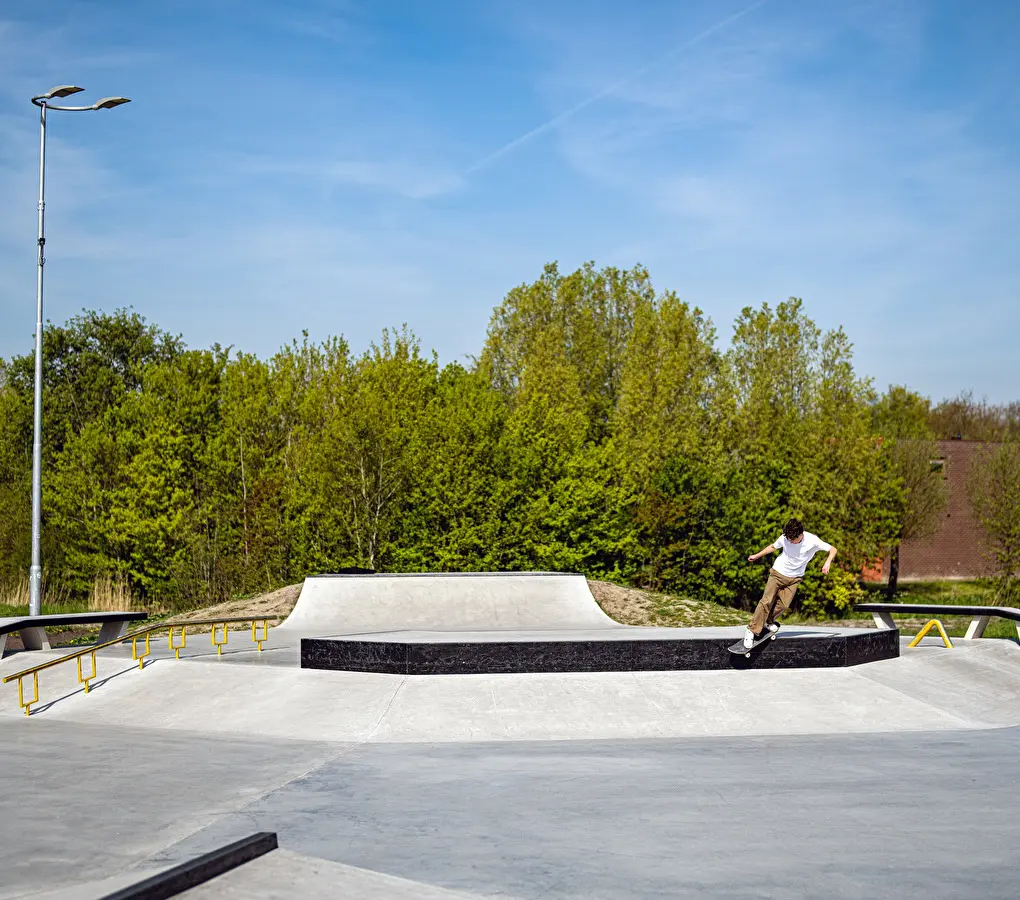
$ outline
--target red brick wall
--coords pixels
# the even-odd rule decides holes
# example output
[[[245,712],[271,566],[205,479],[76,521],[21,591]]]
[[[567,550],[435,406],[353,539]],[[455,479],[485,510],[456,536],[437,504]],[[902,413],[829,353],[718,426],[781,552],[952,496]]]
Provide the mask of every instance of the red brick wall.
[[[980,442],[960,441],[939,441],[938,445],[943,464],[943,476],[948,484],[948,504],[937,532],[929,537],[903,540],[900,550],[900,579],[927,580],[941,578],[974,578],[993,574],[993,566],[988,557],[989,537],[976,519],[969,500],[966,485],[967,472],[974,454],[989,445]],[[883,573],[888,575],[888,562]]]

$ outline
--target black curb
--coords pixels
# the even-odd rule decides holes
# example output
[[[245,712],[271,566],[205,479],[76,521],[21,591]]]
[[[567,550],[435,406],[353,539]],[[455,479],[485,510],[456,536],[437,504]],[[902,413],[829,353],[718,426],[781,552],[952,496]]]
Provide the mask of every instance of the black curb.
[[[277,849],[278,845],[276,832],[259,832],[186,862],[137,883],[104,896],[100,900],[162,900],[173,897],[189,889],[193,888],[271,851]]]

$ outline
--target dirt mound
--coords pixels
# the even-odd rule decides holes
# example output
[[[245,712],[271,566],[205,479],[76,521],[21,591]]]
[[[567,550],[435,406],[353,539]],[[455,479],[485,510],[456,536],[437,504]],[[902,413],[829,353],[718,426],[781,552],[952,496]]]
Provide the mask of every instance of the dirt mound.
[[[231,617],[250,616],[254,618],[266,617],[270,618],[287,616],[293,609],[301,592],[302,584],[298,583],[250,598],[227,601],[216,605],[191,611],[173,618],[179,621],[214,618],[218,616]]]
[[[629,625],[649,625],[653,623],[654,615],[654,605],[651,593],[636,589],[624,587],[608,582],[589,580],[588,585],[597,602],[606,614],[619,623]]]
[[[589,588],[604,612],[616,621],[626,625],[679,627],[724,626],[746,623],[747,613],[710,602],[693,600],[668,594],[663,594],[626,587],[607,582],[588,580]]]

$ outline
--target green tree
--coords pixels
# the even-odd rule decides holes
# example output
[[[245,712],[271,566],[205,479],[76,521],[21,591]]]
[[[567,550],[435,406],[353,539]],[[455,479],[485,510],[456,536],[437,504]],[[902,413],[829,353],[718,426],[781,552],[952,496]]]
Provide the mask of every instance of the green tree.
[[[775,539],[789,516],[802,513],[793,500],[796,476],[801,471],[803,455],[810,442],[813,414],[817,398],[820,330],[804,311],[802,300],[791,298],[773,309],[766,303],[757,309],[745,308],[737,318],[730,347],[726,354],[732,397],[732,413],[724,438],[729,460],[725,509],[727,565],[725,587],[736,602],[745,607],[756,603],[762,587],[760,571],[746,565],[747,548],[758,548]],[[808,527],[819,528],[809,521]]]
[[[111,531],[129,551],[132,582],[138,584],[147,596],[174,606],[227,599],[234,585],[220,528],[221,521],[208,476],[209,442],[215,440],[220,427],[220,386],[227,363],[227,352],[215,346],[209,351],[186,351],[175,362],[151,365],[146,369],[143,390],[121,405],[118,414],[118,435],[125,457],[124,482],[119,487],[111,518]]]
[[[746,307],[737,319],[728,359],[731,367],[737,407],[735,436],[745,448],[783,459],[784,464],[798,454],[816,399],[818,355],[821,332],[812,320],[804,313],[802,300],[793,297],[777,306],[774,312],[766,303],[756,310]]]
[[[808,432],[802,448],[791,497],[793,508],[801,511],[802,517],[839,549],[839,567],[824,580],[817,569],[811,569],[802,588],[801,607],[821,611],[824,606],[841,612],[864,595],[857,579],[866,563],[880,557],[895,539],[900,495],[879,441],[871,431],[871,411],[874,395],[869,380],[858,378],[852,365],[852,345],[841,328],[824,334],[818,361],[816,395]]]
[[[699,309],[690,307],[668,292],[658,301],[644,299],[636,306],[633,331],[622,368],[618,407],[613,422],[613,435],[634,480],[639,482],[678,454],[693,455],[718,440],[719,418],[715,403],[722,362],[716,350],[714,329]]]
[[[54,458],[49,488],[50,529],[59,539],[64,553],[66,576],[78,594],[87,592],[96,578],[123,574],[145,601],[175,607],[229,596],[232,584],[225,572],[217,518],[206,477],[207,441],[215,436],[219,424],[218,387],[226,361],[226,353],[216,348],[210,351],[186,351],[172,361],[147,365],[138,390],[124,395],[119,403],[72,435]]]
[[[926,463],[929,422],[957,419],[982,433],[1008,434],[1013,411],[961,401],[934,409],[905,389],[891,389],[880,401],[853,369],[852,348],[841,330],[821,332],[798,299],[741,311],[727,352],[719,352],[712,322],[670,292],[656,294],[645,269],[597,269],[590,263],[566,275],[550,264],[537,281],[513,288],[494,312],[480,357],[470,366],[438,366],[406,328],[355,356],[343,339],[293,341],[268,360],[222,350],[192,351],[130,311],[83,314],[45,334],[44,552],[49,572],[83,595],[101,578],[126,578],[146,602],[174,607],[277,586],[315,572],[355,565],[398,571],[545,568],[614,577],[747,607],[758,598],[762,572],[746,565],[747,552],[773,539],[793,514],[840,547],[840,570],[824,581],[808,577],[797,600],[809,610],[840,609],[854,600],[859,566],[929,526],[938,492]],[[28,566],[32,412],[32,357],[0,362],[0,579],[18,575]]]
[[[908,440],[931,441],[934,437],[930,425],[931,405],[929,400],[903,386],[891,385],[885,394],[878,398],[872,407],[873,431],[889,440]]]
[[[1020,443],[1005,442],[975,455],[968,476],[968,491],[978,519],[992,540],[991,554],[996,570],[997,601],[1003,605],[1020,605]]]
[[[27,575],[30,562],[32,409],[30,397],[19,391],[9,381],[9,367],[0,359],[0,510],[4,511],[0,518],[0,583],[16,581],[23,572]]]
[[[638,577],[643,584],[659,590],[677,590],[695,598],[730,603],[734,597],[730,586],[739,573],[744,554],[734,546],[731,536],[732,523],[726,520],[721,511],[725,509],[728,482],[723,460],[677,454],[664,461],[648,480],[632,513],[636,547],[640,562]]]
[[[42,552],[50,583],[65,570],[64,554],[67,548],[63,533],[49,519],[57,502],[52,474],[67,444],[77,442],[79,437],[139,387],[147,364],[174,360],[184,350],[180,340],[146,324],[144,318],[126,309],[109,314],[86,311],[59,327],[48,323],[43,342],[43,467]],[[4,363],[0,372],[0,411],[3,422],[0,451],[0,501],[4,502],[5,519],[0,528],[0,546],[7,547],[0,558],[0,577],[26,567],[31,535],[31,473],[32,409],[34,389],[34,354],[24,354]],[[76,477],[89,478],[89,472],[78,472]],[[71,580],[83,584],[83,577]]]
[[[719,489],[725,475],[721,438],[729,410],[719,404],[720,396],[728,396],[723,361],[714,346],[715,331],[699,310],[679,301],[676,296],[668,292],[656,301],[639,301],[621,379],[620,398],[614,421],[612,449],[620,469],[629,515],[629,533],[616,537],[626,549],[631,563],[625,570],[650,587],[686,590],[700,596],[715,595],[715,585],[719,584],[711,543],[717,537]]]
[[[140,389],[144,371],[149,364],[174,361],[184,350],[182,339],[167,334],[134,312],[122,309],[109,314],[86,310],[62,326],[47,325],[43,338],[44,440],[47,453],[58,452],[69,434],[77,433],[88,423],[102,417],[107,409],[115,407],[125,395]],[[10,385],[24,396],[31,397],[34,390],[34,354],[27,354],[10,360],[7,375]]]
[[[500,526],[494,562],[506,569],[538,568],[559,570],[575,568],[577,562],[557,486],[568,473],[571,459],[584,450],[589,423],[576,369],[569,363],[560,328],[554,324],[534,336],[505,427],[497,456],[501,474],[495,506]]]
[[[287,410],[286,438],[282,458],[284,477],[284,510],[291,577],[355,565],[347,539],[343,516],[343,498],[339,495],[337,475],[327,457],[336,452],[335,443],[343,429],[353,368],[348,345],[343,339],[333,338],[320,345],[311,344],[306,332],[302,343],[293,342],[273,359],[276,389],[281,407]]]
[[[216,512],[221,558],[228,559],[232,589],[247,592],[272,589],[284,583],[288,575],[288,546],[284,495],[285,468],[284,456],[294,425],[294,413],[282,374],[270,364],[248,354],[238,354],[225,368],[219,391],[219,427],[207,445],[206,468],[210,505]]]
[[[116,410],[108,410],[102,419],[90,421],[76,434],[71,435],[48,469],[44,499],[47,512],[44,534],[57,540],[60,550],[59,556],[48,555],[49,564],[58,566],[65,581],[77,595],[84,596],[99,575],[127,575],[131,569],[129,551],[115,540],[112,534],[111,514],[116,502],[115,497],[124,484],[126,462],[123,444],[117,438],[120,423]]]
[[[974,400],[972,392],[964,392],[955,398],[944,400],[930,410],[930,427],[936,438],[944,440],[957,439],[990,442],[998,442],[1017,439],[1020,434],[1020,401],[999,405]]]
[[[482,358],[496,388],[509,397],[518,390],[525,369],[530,366],[538,347],[552,330],[562,344],[564,363],[572,368],[593,439],[604,440],[617,402],[625,356],[637,305],[653,301],[655,295],[647,271],[639,266],[627,271],[610,267],[598,271],[590,262],[567,276],[561,275],[555,263],[547,265],[539,281],[512,289],[493,313]]]
[[[924,537],[934,533],[949,501],[944,475],[932,463],[940,454],[930,428],[930,401],[902,386],[891,386],[873,407],[873,430],[882,437],[893,475],[898,479],[902,493],[900,502],[895,504],[896,522],[895,532],[889,555],[890,562],[887,590],[890,597],[894,596],[898,587],[900,545],[903,540]]]
[[[814,531],[840,547],[839,572],[822,581],[815,570],[810,570],[797,597],[799,605],[813,611],[847,607],[859,593],[856,579],[862,565],[889,544],[893,530],[892,513],[896,500],[880,445],[871,434],[869,406],[873,399],[869,383],[854,374],[851,345],[840,329],[823,334],[804,312],[802,301],[793,297],[773,310],[766,304],[757,310],[745,309],[737,319],[732,346],[728,354],[734,393],[734,415],[726,443],[732,462],[725,502],[731,546],[759,547],[774,540],[787,517],[798,516]],[[760,577],[744,566],[731,583],[733,592],[745,605],[753,602],[760,589]]]
[[[467,571],[488,568],[499,539],[499,518],[494,506],[500,476],[496,463],[508,409],[506,399],[492,388],[490,374],[478,369],[471,371],[453,362],[440,371],[437,385],[420,421],[420,436],[415,442],[414,478],[409,479],[401,521],[402,540],[393,546],[393,566],[400,571]]]
[[[303,566],[309,569],[352,565],[378,569],[387,566],[399,537],[400,515],[410,481],[424,452],[420,445],[420,425],[436,386],[438,364],[421,356],[418,340],[406,329],[392,335],[384,331],[382,341],[353,362],[348,359],[346,345],[333,344],[316,353],[319,371],[303,402],[302,428],[296,437],[295,468],[298,489],[292,503],[293,527],[304,534],[296,536]]]

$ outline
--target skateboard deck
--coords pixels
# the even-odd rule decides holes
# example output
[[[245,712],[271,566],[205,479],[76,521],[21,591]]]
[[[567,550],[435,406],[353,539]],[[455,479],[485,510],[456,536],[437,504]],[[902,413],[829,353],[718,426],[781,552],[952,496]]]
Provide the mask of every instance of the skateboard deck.
[[[776,639],[777,633],[767,632],[764,635],[754,641],[750,648],[745,647],[742,639],[728,647],[729,652],[738,655],[743,655],[746,657],[750,657],[752,651],[768,641]]]

